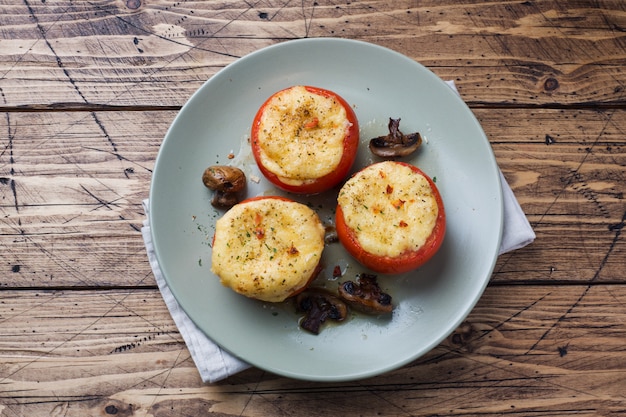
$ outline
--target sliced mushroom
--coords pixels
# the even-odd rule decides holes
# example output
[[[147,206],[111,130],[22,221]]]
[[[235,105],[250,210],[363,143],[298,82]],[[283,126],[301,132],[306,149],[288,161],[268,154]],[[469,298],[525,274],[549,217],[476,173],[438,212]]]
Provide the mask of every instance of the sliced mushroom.
[[[230,166],[222,166],[218,165],[206,168],[202,176],[202,180],[205,186],[215,192],[213,199],[211,203],[213,206],[225,208],[233,206],[239,202],[239,193],[245,188],[246,182],[246,178],[244,172],[238,168]]]
[[[362,312],[370,314],[382,314],[391,313],[393,309],[392,298],[389,294],[383,292],[378,283],[376,275],[368,274],[363,273],[359,277],[358,282],[346,281],[339,285],[339,296],[351,307]]]
[[[326,225],[325,228],[324,242],[327,244],[330,244],[338,242],[338,236],[337,231],[334,225]]]
[[[296,307],[298,311],[307,313],[300,321],[300,327],[314,334],[319,334],[322,324],[328,320],[339,321],[343,321],[347,317],[348,309],[344,302],[336,296],[325,290],[318,288],[311,288],[299,294],[296,298]]]
[[[396,119],[390,118],[388,124],[389,134],[371,139],[369,143],[369,149],[376,155],[385,158],[397,158],[407,156],[413,153],[420,147],[422,140],[420,133],[417,132],[405,135],[399,130],[400,118]]]

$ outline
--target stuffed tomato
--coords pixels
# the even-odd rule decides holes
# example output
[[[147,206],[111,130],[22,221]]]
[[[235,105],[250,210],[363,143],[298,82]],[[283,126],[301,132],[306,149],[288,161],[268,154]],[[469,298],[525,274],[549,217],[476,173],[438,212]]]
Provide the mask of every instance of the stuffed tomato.
[[[375,272],[393,274],[411,271],[421,266],[438,251],[443,241],[446,227],[444,205],[439,192],[432,179],[415,166],[406,163],[394,161],[386,161],[371,165],[358,172],[347,181],[339,192],[336,214],[336,227],[339,240],[350,254],[358,261]]]
[[[324,246],[324,227],[316,212],[307,206],[283,197],[273,196],[261,196],[245,200],[229,209],[216,223],[216,229],[212,244],[212,272],[219,277],[222,284],[247,297],[269,302],[280,302],[304,290],[319,272],[322,253]]]
[[[251,144],[254,158],[262,174],[274,185],[289,192],[301,194],[316,194],[330,189],[345,179],[355,160],[359,142],[359,127],[355,113],[347,102],[337,94],[325,89],[308,86],[293,86],[273,94],[259,109],[254,119],[251,131]]]

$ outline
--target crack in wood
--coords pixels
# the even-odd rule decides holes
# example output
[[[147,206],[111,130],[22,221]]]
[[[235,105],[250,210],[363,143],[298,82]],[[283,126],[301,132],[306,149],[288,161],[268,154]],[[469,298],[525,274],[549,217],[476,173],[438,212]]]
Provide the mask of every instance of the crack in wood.
[[[564,193],[568,186],[573,186],[573,180],[579,177],[583,177],[579,174],[587,159],[604,134],[608,126],[611,122],[615,112],[610,112],[607,116],[607,118],[600,131],[596,136],[592,144],[587,148],[585,153],[577,167],[571,170],[570,175],[564,178],[563,185],[561,188],[556,194],[552,202],[548,206],[537,222],[533,225],[535,228],[542,223],[544,219]]]
[[[620,238],[623,227],[619,227],[614,230],[614,235],[611,243],[605,255],[595,273],[577,300],[559,317],[552,324],[528,350],[525,354],[528,354],[536,348],[548,335],[551,332],[579,305],[594,285],[591,285],[596,281],[607,262],[615,247]],[[621,217],[621,224],[626,223],[626,210]]]
[[[15,180],[12,178],[11,177],[10,183],[10,187],[12,191],[14,202],[14,207],[17,213],[18,211],[19,213],[19,205],[18,201],[16,184]]]
[[[141,168],[147,172],[152,173],[152,169],[132,160],[120,155],[119,156],[121,160],[129,162],[134,165]],[[118,156],[112,152],[94,147],[84,146],[81,148],[98,152],[102,152]],[[124,174],[128,179],[130,174],[134,173],[134,167],[129,167],[124,169]]]
[[[83,185],[80,185],[83,190],[90,196],[100,203],[100,204],[96,209],[101,207],[105,207],[110,210],[114,210],[111,206],[119,207],[119,205],[113,203],[118,200],[107,201],[97,196],[89,190]]]
[[[30,16],[32,17],[41,36],[47,47],[55,57],[55,61],[75,91],[84,103],[88,103],[87,99],[82,92],[75,80],[71,75],[63,63],[60,57],[48,39],[45,31],[28,0],[23,0],[29,11]],[[109,143],[112,147],[117,158],[121,160],[123,158],[118,154],[117,146],[108,133],[102,122],[101,122],[96,113],[90,112],[92,118]]]
[[[10,167],[9,172],[11,177],[6,182],[2,181],[3,185],[8,183],[11,189],[13,197],[13,204],[15,209],[19,214],[19,206],[17,192],[16,182],[14,178],[15,173],[14,162],[15,164],[14,155],[14,150],[13,146],[15,137],[16,129],[12,129],[11,124],[11,118],[9,113],[5,113],[5,115],[7,126],[7,130],[8,142],[6,147],[2,153],[3,155],[8,148],[9,156],[9,163]],[[3,101],[6,101],[3,91],[0,88],[0,91]]]

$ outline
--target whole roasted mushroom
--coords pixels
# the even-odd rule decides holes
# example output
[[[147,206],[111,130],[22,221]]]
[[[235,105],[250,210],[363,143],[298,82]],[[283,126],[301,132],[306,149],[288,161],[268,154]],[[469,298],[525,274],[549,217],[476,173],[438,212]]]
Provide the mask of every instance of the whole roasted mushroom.
[[[211,203],[213,206],[223,208],[231,207],[239,202],[239,192],[245,188],[246,182],[246,178],[244,172],[237,167],[217,165],[206,168],[202,176],[202,180],[205,186],[215,192],[213,199]]]
[[[382,291],[377,281],[376,275],[368,274],[360,274],[358,282],[346,281],[339,285],[339,295],[348,305],[356,310],[369,314],[382,314],[391,313],[393,309],[392,301],[392,297],[388,294]]]
[[[418,149],[422,142],[421,134],[417,132],[405,135],[399,130],[400,118],[396,119],[390,118],[388,124],[389,134],[371,139],[369,143],[369,148],[372,153],[383,158],[397,158],[410,155]]]
[[[322,324],[329,319],[335,321],[342,321],[346,319],[348,313],[348,309],[345,303],[335,295],[321,288],[311,288],[296,296],[296,309],[307,314],[300,320],[300,327],[314,334],[319,334]]]

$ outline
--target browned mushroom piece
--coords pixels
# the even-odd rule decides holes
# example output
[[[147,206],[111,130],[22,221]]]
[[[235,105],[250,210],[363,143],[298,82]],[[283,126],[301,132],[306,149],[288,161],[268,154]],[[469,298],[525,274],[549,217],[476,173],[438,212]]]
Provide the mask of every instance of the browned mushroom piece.
[[[239,193],[245,188],[246,182],[246,178],[244,172],[238,168],[230,166],[223,166],[217,165],[206,168],[202,176],[202,180],[205,186],[215,192],[213,199],[211,203],[213,206],[223,208],[231,207],[239,202]]]
[[[376,275],[362,273],[359,277],[358,282],[346,281],[339,285],[339,295],[348,305],[356,310],[369,314],[382,314],[391,313],[393,309],[392,298],[389,294],[383,292],[378,283]]]
[[[306,312],[305,316],[300,321],[300,327],[314,334],[319,334],[322,324],[328,320],[338,321],[342,321],[346,319],[348,313],[348,309],[345,303],[335,295],[325,290],[318,288],[312,288],[303,292],[296,296],[296,307],[299,312]]]
[[[232,192],[216,191],[211,202],[214,207],[221,208],[228,208],[233,206],[239,202],[240,200],[238,193]]]
[[[372,153],[383,158],[397,158],[407,156],[413,153],[420,147],[422,140],[420,133],[417,132],[405,135],[399,130],[400,118],[396,119],[390,118],[388,124],[389,134],[371,139],[369,143],[369,148]]]
[[[241,190],[245,187],[246,181],[245,173],[237,167],[216,165],[217,166],[211,166],[205,169],[202,177],[204,185],[208,188],[215,191],[236,192]]]
[[[333,225],[329,225],[325,226],[325,231],[324,240],[326,244],[330,244],[338,242],[338,237],[336,227]]]

